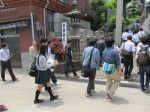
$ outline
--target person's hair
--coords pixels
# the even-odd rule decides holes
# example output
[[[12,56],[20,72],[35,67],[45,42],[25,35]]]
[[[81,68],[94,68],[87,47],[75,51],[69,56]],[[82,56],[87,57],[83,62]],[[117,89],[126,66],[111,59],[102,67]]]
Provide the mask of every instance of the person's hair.
[[[112,37],[108,37],[107,39],[106,37],[105,43],[107,47],[112,47],[112,46],[114,43],[115,42],[113,38]]]
[[[127,39],[130,40],[132,40],[132,36],[130,35],[128,35]]]
[[[71,39],[69,39],[68,41],[67,39],[67,44],[71,43]]]
[[[89,40],[89,46],[93,46],[96,45],[97,41],[97,39],[93,38]]]
[[[136,29],[133,33],[133,35],[137,33],[138,33]]]
[[[140,31],[143,31],[143,28],[140,28]]]
[[[142,43],[146,45],[147,43],[148,45],[148,41],[147,37],[142,37],[141,40]]]
[[[54,40],[49,39],[47,42],[49,44]]]
[[[3,48],[7,46],[7,44],[6,43],[2,43],[1,47]]]
[[[125,32],[129,32],[129,29],[125,29]]]
[[[40,44],[47,42],[47,39],[45,38],[41,38],[40,40]]]
[[[46,54],[48,51],[48,47],[45,45],[41,45],[40,47],[40,51],[39,55],[44,55],[46,58]]]

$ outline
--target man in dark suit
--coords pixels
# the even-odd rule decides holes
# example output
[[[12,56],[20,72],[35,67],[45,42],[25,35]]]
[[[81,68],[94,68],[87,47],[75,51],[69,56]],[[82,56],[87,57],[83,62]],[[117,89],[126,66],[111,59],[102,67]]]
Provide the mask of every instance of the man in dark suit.
[[[65,76],[68,77],[69,77],[68,72],[69,65],[71,65],[73,73],[75,78],[79,78],[79,77],[76,73],[74,67],[72,55],[71,44],[71,40],[69,40],[68,39],[67,44],[65,48],[66,54],[66,62],[67,64],[65,72]]]

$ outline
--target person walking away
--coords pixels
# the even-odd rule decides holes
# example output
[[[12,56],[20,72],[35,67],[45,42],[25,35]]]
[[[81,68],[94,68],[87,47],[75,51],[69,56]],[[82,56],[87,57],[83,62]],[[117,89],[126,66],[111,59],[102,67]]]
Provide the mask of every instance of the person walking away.
[[[57,81],[57,77],[55,75],[54,71],[51,71],[50,74],[50,78],[54,84],[59,85],[61,84]],[[48,48],[48,56],[47,54],[48,58],[51,58],[51,54],[52,56],[51,52],[51,48],[53,45],[53,41],[52,40],[48,40],[47,44]]]
[[[56,95],[53,95],[51,88],[51,84],[49,80],[49,75],[48,77],[47,69],[50,69],[51,65],[51,64],[48,63],[46,57],[46,53],[48,52],[47,50],[47,46],[43,45],[40,46],[40,51],[39,55],[37,55],[36,59],[37,73],[35,79],[35,83],[38,84],[37,89],[35,95],[34,105],[35,104],[44,102],[43,101],[43,100],[38,98],[40,93],[43,86],[44,85],[46,84],[47,85],[46,89],[48,92],[50,96],[50,100],[56,100],[58,97],[58,95],[54,96]]]
[[[142,46],[140,46],[137,48],[137,52],[136,53],[138,57],[137,58],[137,65],[139,68],[140,82],[141,86],[141,90],[144,92],[148,92],[149,88],[150,76],[150,45],[149,47],[147,38],[143,37],[141,38]],[[144,82],[145,77],[144,79],[144,73],[146,73],[146,79]]]
[[[67,44],[65,48],[66,54],[66,62],[67,64],[65,72],[65,77],[69,77],[68,72],[69,64],[72,68],[72,70],[75,78],[79,78],[79,76],[77,75],[75,70],[74,67],[72,53],[71,44],[71,40],[69,40],[68,39]]]
[[[134,27],[132,27],[129,32],[129,36],[130,34],[132,36],[134,31]]]
[[[127,37],[131,34],[129,34],[129,29],[125,29],[125,31],[122,35],[122,39],[124,43],[125,42],[127,41]]]
[[[34,61],[36,59],[37,53],[37,43],[38,42],[34,41],[33,40],[32,45],[29,49],[30,63],[30,67],[31,65]]]
[[[138,30],[140,29],[140,22],[138,18],[134,23],[135,30],[139,31]]]
[[[123,55],[125,68],[124,75],[124,79],[127,80],[128,78],[128,81],[131,77],[130,78],[133,67],[133,55],[135,52],[135,45],[132,41],[132,37],[130,34],[128,37],[128,41],[123,43],[122,44],[120,50],[121,48],[121,53],[124,49],[125,50],[129,53]]]
[[[132,41],[134,42],[135,46],[137,46],[140,40],[140,36],[137,31],[138,30],[135,30],[132,37]]]
[[[90,62],[90,67],[92,70],[92,72],[89,77],[89,80],[87,88],[87,97],[91,96],[93,92],[94,94],[95,90],[95,86],[94,84],[96,72],[96,68],[99,69],[99,65],[100,55],[99,51],[96,47],[95,49],[96,45],[96,42],[97,44],[96,39],[95,40],[94,38],[89,41],[89,46],[84,49],[82,57],[83,62],[83,66],[86,66],[89,62],[90,56],[92,51],[91,64]]]
[[[120,62],[120,58],[117,50],[113,48],[113,46],[114,42],[115,42],[113,38],[109,37],[109,38],[105,40],[105,41],[107,48],[104,50],[103,55],[102,57],[104,62],[103,67],[103,71],[105,72],[107,81],[106,84],[107,97],[105,98],[112,99],[116,91],[120,84],[121,80],[121,79],[120,75],[124,75],[123,74],[121,71]]]
[[[98,40],[97,45],[97,49],[99,50],[100,54],[100,60],[99,65],[102,66],[102,54],[105,48],[105,42],[103,36],[102,38]]]
[[[145,36],[145,31],[144,33],[143,28],[140,28],[139,32],[138,33],[140,37],[141,38]]]
[[[11,64],[10,53],[8,48],[8,44],[6,43],[2,43],[2,47],[1,45],[2,49],[1,48],[0,53],[1,67],[1,75],[2,81],[6,81],[5,76],[5,72],[6,68],[7,68],[12,79],[12,81],[15,81],[19,79],[17,78],[16,77],[13,72]]]

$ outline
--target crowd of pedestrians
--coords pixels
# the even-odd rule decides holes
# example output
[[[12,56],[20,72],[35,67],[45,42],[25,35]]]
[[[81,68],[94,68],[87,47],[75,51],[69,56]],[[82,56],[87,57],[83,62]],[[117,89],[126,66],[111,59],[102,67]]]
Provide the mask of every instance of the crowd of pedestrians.
[[[140,29],[139,32],[136,30],[129,31],[127,28],[124,33],[122,35],[122,43],[120,47],[120,48],[115,46],[114,44],[115,40],[111,37],[107,38],[106,39],[102,38],[99,40],[93,38],[89,40],[89,46],[86,47],[83,51],[82,58],[83,62],[83,66],[87,65],[91,57],[90,68],[92,71],[88,78],[89,81],[88,84],[86,92],[86,96],[88,97],[92,96],[95,92],[95,87],[94,83],[96,74],[96,69],[100,69],[101,66],[103,68],[102,69],[106,76],[107,81],[106,84],[106,98],[111,99],[113,99],[113,97],[121,81],[121,76],[125,75],[124,76],[125,81],[126,80],[130,80],[131,78],[132,70],[134,66],[133,65],[133,57],[136,56],[136,60],[139,70],[141,89],[144,93],[149,91],[150,74],[150,35],[144,36],[145,33],[144,33],[143,29]],[[43,101],[43,100],[38,98],[40,97],[39,96],[43,87],[45,86],[45,90],[49,93],[50,97],[50,100],[56,100],[58,97],[58,95],[54,95],[52,91],[51,86],[52,85],[50,79],[55,84],[60,84],[57,80],[55,73],[52,69],[55,65],[52,63],[48,62],[49,58],[51,58],[52,53],[51,52],[51,48],[53,45],[53,40],[48,40],[44,38],[40,38],[40,44],[39,49],[38,51],[37,42],[33,41],[32,45],[29,49],[30,60],[30,64],[32,64],[36,59],[36,64],[37,70],[35,78],[35,84],[38,84],[37,89],[35,93],[35,97],[34,102],[35,104],[44,102]],[[2,81],[6,81],[5,76],[5,69],[7,68],[13,81],[19,80],[15,76],[12,70],[10,57],[11,58],[8,47],[7,43],[3,43],[2,45],[2,49],[0,51],[0,57],[2,69],[1,74]],[[66,64],[65,77],[70,77],[68,74],[68,69],[69,65],[70,65],[75,78],[79,78],[79,76],[76,72],[74,67],[72,53],[71,44],[71,40],[68,40],[65,48],[66,58]],[[123,60],[122,63],[123,63],[125,68],[124,73],[123,72],[121,66],[121,56]],[[146,73],[146,79],[144,82],[144,73]],[[4,107],[1,104],[0,108]],[[118,49],[119,49],[120,53],[119,55]],[[141,57],[143,56],[143,53],[145,57]],[[145,62],[141,61],[145,60]]]
[[[142,27],[139,31],[135,30],[133,31],[133,35],[127,28],[125,31],[122,35],[122,38],[123,42],[120,49],[121,49],[123,61],[124,67],[125,65],[124,78],[126,80],[131,80],[131,76],[132,70],[134,66],[133,65],[133,58],[135,55],[136,63],[137,67],[139,68],[139,72],[136,74],[139,74],[140,78],[141,89],[143,92],[147,92],[149,91],[150,73],[150,34],[146,34],[143,30]],[[143,77],[145,76],[144,73],[146,73],[146,80],[144,81],[145,78]],[[126,40],[127,39],[129,40]]]

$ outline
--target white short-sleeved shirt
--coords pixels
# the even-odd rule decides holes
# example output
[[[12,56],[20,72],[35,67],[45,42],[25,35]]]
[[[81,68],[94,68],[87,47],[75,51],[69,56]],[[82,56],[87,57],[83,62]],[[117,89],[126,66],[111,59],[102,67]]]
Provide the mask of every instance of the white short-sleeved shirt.
[[[122,39],[124,40],[128,40],[128,38],[127,38],[130,34],[128,32],[124,32],[122,35]]]
[[[123,49],[125,49],[130,52],[135,52],[135,44],[131,41],[127,40],[129,41],[122,43],[121,47],[121,51]]]

